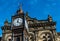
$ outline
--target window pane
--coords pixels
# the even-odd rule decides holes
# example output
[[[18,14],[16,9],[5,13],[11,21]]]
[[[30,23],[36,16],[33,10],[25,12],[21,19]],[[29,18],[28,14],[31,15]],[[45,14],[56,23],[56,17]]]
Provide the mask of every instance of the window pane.
[[[17,37],[17,41],[20,41],[20,37]]]
[[[43,38],[46,38],[44,35]]]
[[[11,41],[11,39],[8,40]]]
[[[50,36],[47,37],[50,38]]]
[[[47,40],[50,41],[52,40]]]

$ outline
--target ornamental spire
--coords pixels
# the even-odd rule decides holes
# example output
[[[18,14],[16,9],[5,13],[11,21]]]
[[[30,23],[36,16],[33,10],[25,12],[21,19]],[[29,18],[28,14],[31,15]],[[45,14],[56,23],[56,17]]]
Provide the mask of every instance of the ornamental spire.
[[[19,10],[16,12],[19,14],[23,14],[22,5],[23,4],[18,4],[19,6]]]
[[[8,26],[8,20],[6,19],[4,23],[5,26]]]
[[[20,4],[20,13],[23,13],[22,6],[22,4]]]
[[[51,22],[52,22],[52,18],[49,14],[48,16],[48,21]]]

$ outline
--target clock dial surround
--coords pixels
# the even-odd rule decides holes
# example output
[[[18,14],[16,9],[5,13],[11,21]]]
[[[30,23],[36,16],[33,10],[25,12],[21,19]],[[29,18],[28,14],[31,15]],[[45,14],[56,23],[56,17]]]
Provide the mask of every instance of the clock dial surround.
[[[20,26],[22,24],[23,20],[22,18],[16,18],[15,20],[14,18],[13,25],[16,26]]]

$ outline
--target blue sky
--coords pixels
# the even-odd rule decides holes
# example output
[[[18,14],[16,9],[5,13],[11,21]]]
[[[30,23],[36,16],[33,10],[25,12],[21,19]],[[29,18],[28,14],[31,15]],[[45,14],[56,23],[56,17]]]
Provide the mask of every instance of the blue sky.
[[[60,0],[0,0],[0,37],[2,34],[1,26],[5,23],[4,22],[7,18],[10,23],[11,19],[11,16],[14,15],[19,7],[19,3],[23,3],[22,8],[24,12],[28,11],[29,15],[32,17],[36,17],[36,18],[41,20],[42,19],[47,19],[48,14],[50,14],[52,17],[55,22],[56,20],[57,25],[56,23],[56,28],[57,30],[55,31],[60,32]]]

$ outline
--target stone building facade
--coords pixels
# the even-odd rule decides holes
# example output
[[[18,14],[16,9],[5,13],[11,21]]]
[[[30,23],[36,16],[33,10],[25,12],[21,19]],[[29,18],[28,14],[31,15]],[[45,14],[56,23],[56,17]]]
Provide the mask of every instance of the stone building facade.
[[[60,40],[60,38],[57,33],[56,30],[56,22],[54,21],[53,20],[51,16],[49,15],[48,14],[48,18],[44,20],[38,20],[35,18],[31,18],[28,14],[28,12],[25,13],[21,10],[23,9],[18,9],[20,10],[17,10],[16,14],[13,16],[12,16],[11,20],[13,20],[9,23],[7,19],[4,23],[4,26],[2,26],[2,32],[3,30],[2,37],[2,41],[58,41],[56,40],[60,41],[59,38]]]

